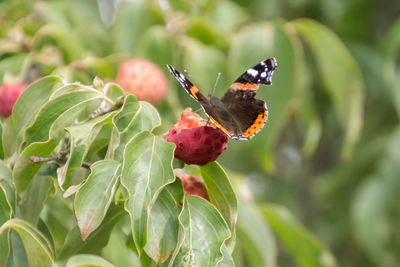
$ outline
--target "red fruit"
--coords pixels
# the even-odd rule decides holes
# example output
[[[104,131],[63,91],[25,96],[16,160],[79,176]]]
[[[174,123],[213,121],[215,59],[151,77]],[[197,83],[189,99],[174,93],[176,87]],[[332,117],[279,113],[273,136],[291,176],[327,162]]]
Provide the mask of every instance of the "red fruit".
[[[185,193],[185,194],[190,195],[195,195],[203,198],[209,201],[209,197],[205,186],[200,180],[198,176],[194,175],[184,174],[180,174],[182,175],[178,175],[178,176],[182,181]]]
[[[154,105],[158,105],[163,100],[167,93],[168,89],[168,81],[164,74],[158,66],[147,60],[139,59],[132,59],[123,63],[120,67],[117,75],[116,82],[118,84],[127,92],[134,94],[138,99],[146,101]]]
[[[170,130],[167,141],[176,143],[175,157],[187,164],[191,164],[204,165],[212,161],[215,161],[218,157],[227,147],[227,143],[229,140],[228,136],[214,125],[210,126],[206,126],[206,121],[204,120],[196,114],[192,113],[190,108],[184,111],[179,120]]]
[[[11,115],[13,107],[16,101],[22,92],[26,89],[27,85],[22,83],[4,83],[0,88],[0,114],[4,117],[8,117]]]

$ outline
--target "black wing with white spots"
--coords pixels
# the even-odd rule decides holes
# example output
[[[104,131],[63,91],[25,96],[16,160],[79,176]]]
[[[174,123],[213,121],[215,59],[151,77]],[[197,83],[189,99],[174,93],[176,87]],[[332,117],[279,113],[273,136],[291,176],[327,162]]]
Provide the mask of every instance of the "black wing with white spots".
[[[207,98],[202,94],[201,93],[196,86],[195,86],[181,73],[171,66],[172,65],[167,64],[167,66],[172,75],[174,75],[174,76],[182,86],[194,99],[198,101],[202,104],[204,104],[208,102]]]
[[[253,67],[249,69],[238,78],[234,83],[249,84],[247,83],[254,84],[271,84],[272,80],[271,79],[274,71],[277,67],[277,62],[275,58],[270,58],[261,62]]]

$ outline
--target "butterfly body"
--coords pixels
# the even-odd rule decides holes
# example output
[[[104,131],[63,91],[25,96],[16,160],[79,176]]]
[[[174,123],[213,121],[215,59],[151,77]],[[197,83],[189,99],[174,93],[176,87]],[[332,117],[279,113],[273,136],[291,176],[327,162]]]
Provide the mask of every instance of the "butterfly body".
[[[167,65],[170,71],[180,83],[185,90],[197,101],[201,104],[205,112],[214,124],[222,130],[233,139],[243,140],[247,140],[254,136],[257,132],[261,130],[267,120],[268,114],[268,110],[265,102],[255,98],[259,84],[271,84],[272,75],[277,66],[276,58],[271,58],[261,62],[241,75],[229,88],[222,98],[218,98],[214,96],[205,97],[184,75],[180,73],[171,66]]]

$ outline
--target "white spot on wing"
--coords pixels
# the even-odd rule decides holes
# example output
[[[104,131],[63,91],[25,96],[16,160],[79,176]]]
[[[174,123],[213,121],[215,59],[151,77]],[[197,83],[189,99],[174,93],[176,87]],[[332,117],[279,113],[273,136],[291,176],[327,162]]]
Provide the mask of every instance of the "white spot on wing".
[[[263,72],[260,74],[261,78],[265,78],[267,76],[266,72]]]
[[[258,74],[258,71],[253,69],[249,69],[248,71],[247,69],[247,73],[254,77]]]

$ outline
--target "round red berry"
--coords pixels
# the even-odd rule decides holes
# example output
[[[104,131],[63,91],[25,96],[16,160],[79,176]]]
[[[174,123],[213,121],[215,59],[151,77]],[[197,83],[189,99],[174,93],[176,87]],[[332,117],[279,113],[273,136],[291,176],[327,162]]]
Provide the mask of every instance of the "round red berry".
[[[11,115],[13,107],[16,101],[23,91],[26,89],[27,85],[22,83],[4,83],[0,88],[0,112],[1,116],[5,117],[9,117]]]
[[[120,66],[116,79],[116,83],[120,85],[125,91],[134,94],[139,100],[143,100],[155,105],[160,104],[167,94],[168,88],[168,81],[164,74],[158,66],[147,60],[141,59],[132,59],[125,62]]]

